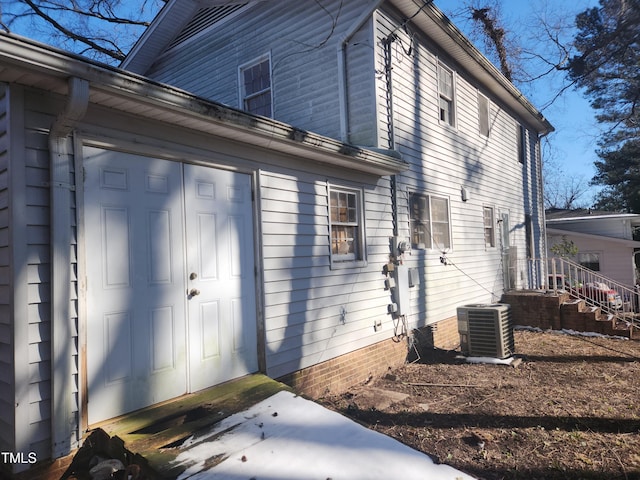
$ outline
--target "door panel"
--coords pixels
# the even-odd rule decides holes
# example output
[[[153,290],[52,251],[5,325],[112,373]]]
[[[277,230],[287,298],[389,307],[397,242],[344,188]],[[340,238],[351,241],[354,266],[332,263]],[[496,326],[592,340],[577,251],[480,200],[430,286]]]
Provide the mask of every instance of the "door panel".
[[[87,147],[84,152],[85,180],[84,191],[87,264],[87,357],[88,416],[90,424],[186,393],[185,322],[184,239],[181,166],[176,163]]]
[[[250,176],[198,166],[86,147],[84,151],[85,184],[84,192],[87,263],[87,380],[89,425],[94,423],[253,372],[257,370],[257,349],[253,241],[253,219]]]
[[[187,237],[187,268],[189,272],[188,289],[198,294],[189,296],[189,325],[190,351],[189,356],[190,390],[195,391],[257,370],[257,344],[255,298],[255,287],[253,277],[254,261],[252,235],[251,179],[248,175],[216,170],[199,166],[185,165],[185,220],[187,231],[198,233]],[[247,348],[240,349],[234,347],[240,343]]]

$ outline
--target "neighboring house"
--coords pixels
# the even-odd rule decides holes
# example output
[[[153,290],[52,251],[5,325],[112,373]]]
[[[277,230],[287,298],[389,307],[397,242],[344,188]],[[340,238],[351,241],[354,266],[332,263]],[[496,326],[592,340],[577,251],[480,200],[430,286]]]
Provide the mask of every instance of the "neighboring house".
[[[458,342],[456,306],[498,301],[504,290],[528,278],[517,260],[545,255],[539,138],[553,130],[550,124],[462,35],[433,4],[410,1],[370,2],[307,2],[257,1],[235,5],[180,0],[168,2],[123,66],[134,72],[110,68],[7,34],[0,36],[1,134],[0,193],[0,451],[34,453],[38,460],[62,457],[79,445],[90,426],[118,415],[259,370],[315,394],[360,381],[403,361],[414,341],[452,347]],[[32,465],[19,462],[4,469],[25,470]]]
[[[601,211],[586,209],[570,210],[554,209],[546,212],[547,236],[547,243],[549,249],[565,240],[573,242],[578,249],[578,253],[573,259],[580,264],[632,289],[639,281],[638,268],[640,264],[640,243],[637,239],[640,232],[640,215]],[[548,256],[554,255],[550,250]]]

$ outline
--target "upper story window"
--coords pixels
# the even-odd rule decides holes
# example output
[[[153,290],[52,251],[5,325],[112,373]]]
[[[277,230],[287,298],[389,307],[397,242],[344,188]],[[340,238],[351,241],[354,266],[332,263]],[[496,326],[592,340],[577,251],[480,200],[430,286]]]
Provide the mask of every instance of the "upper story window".
[[[483,209],[484,236],[484,238],[486,247],[495,247],[495,230],[494,211],[493,207],[484,206]]]
[[[450,223],[449,214],[449,203],[447,198],[414,193],[410,193],[409,203],[410,211],[410,222],[412,247],[419,249],[433,249],[444,250],[451,247]]]
[[[268,117],[272,117],[272,106],[271,73],[270,58],[267,56],[244,66],[240,67],[240,84],[242,104],[242,108],[246,111],[254,114]]]
[[[455,114],[454,109],[455,105],[454,98],[454,75],[452,71],[440,63],[438,63],[438,82],[439,104],[439,120],[451,126],[454,126],[455,120]]]
[[[524,127],[520,124],[516,124],[516,135],[517,149],[518,159],[520,163],[524,164],[526,159],[526,131]]]
[[[362,194],[360,190],[337,187],[331,186],[329,192],[329,220],[332,264],[349,264],[364,260],[364,227],[361,196]]]
[[[488,137],[490,133],[489,103],[489,99],[485,96],[478,92],[478,106],[479,128],[479,133],[484,136]]]

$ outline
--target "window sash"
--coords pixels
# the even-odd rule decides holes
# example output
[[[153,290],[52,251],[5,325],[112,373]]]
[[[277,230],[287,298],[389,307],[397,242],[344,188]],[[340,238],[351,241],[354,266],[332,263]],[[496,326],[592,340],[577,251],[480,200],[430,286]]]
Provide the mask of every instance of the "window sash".
[[[358,192],[338,189],[330,189],[330,196],[329,215],[331,235],[331,253],[333,261],[343,261],[358,260],[362,259],[361,232],[361,218],[360,203],[358,197]]]
[[[484,207],[483,210],[484,235],[485,245],[487,247],[495,247],[495,234],[494,209],[491,207]]]
[[[517,149],[518,161],[523,164],[525,163],[526,151],[526,134],[525,129],[522,125],[518,124],[516,126],[516,133]]]
[[[454,126],[454,77],[453,72],[441,64],[438,64],[438,83],[439,105],[439,117],[440,121],[444,122],[451,126]]]
[[[450,221],[449,214],[449,203],[446,198],[414,193],[410,193],[409,205],[410,209],[410,218],[411,240],[413,248],[424,249],[446,249],[451,247]]]
[[[272,112],[271,79],[270,62],[268,58],[241,69],[241,73],[243,104],[244,110],[257,115],[272,117]]]
[[[478,104],[479,126],[479,133],[487,137],[489,136],[490,132],[489,107],[489,99],[483,95],[479,93],[478,96]]]

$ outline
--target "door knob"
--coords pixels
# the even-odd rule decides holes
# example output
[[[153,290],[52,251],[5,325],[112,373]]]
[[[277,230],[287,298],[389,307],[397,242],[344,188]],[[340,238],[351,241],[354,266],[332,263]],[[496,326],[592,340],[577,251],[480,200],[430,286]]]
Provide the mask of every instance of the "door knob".
[[[192,288],[189,292],[189,296],[192,297],[196,296],[200,294],[200,290],[196,289],[197,288]]]

